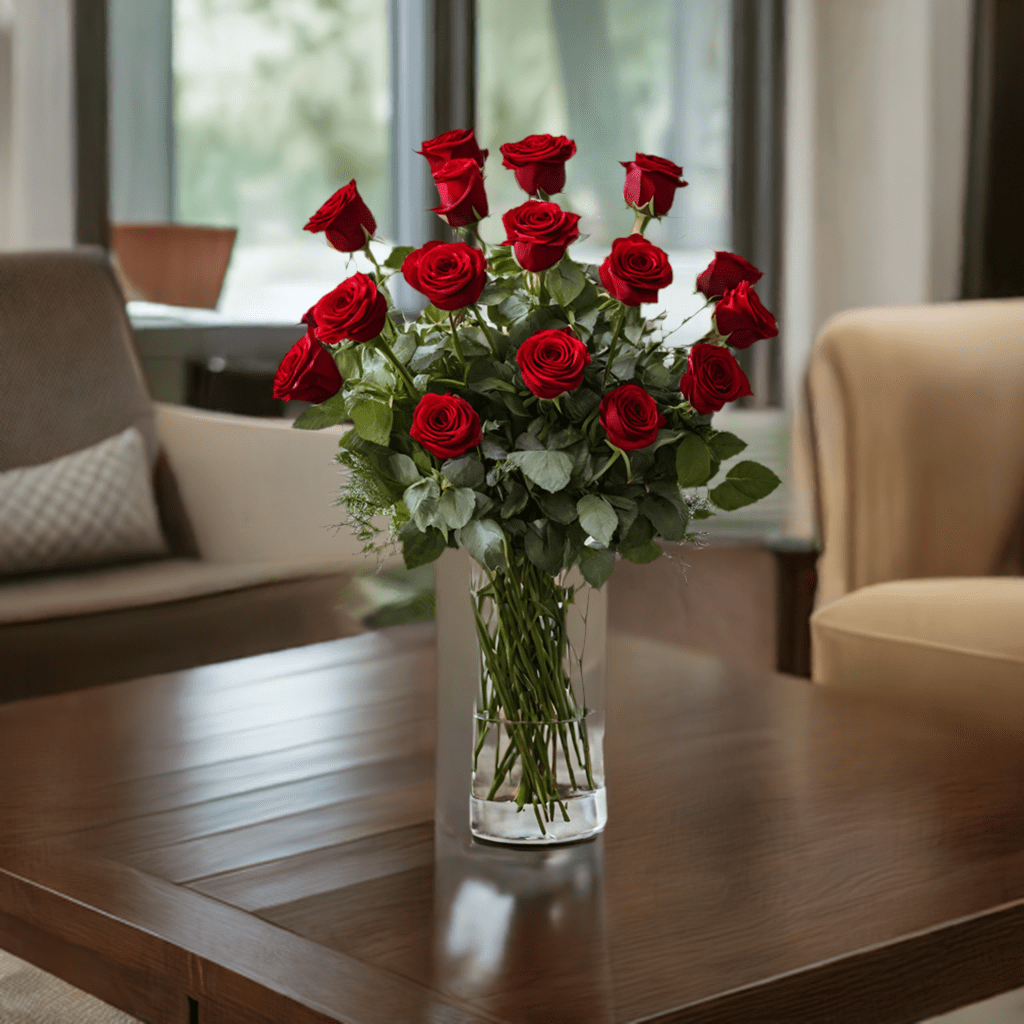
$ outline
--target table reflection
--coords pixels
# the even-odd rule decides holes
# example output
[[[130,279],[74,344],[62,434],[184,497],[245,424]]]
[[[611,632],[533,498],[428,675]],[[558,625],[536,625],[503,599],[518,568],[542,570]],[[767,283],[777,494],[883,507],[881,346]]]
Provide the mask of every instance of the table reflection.
[[[518,1021],[572,1021],[605,1022],[613,1019],[604,918],[604,838],[552,849],[515,849],[486,844],[438,830],[436,835],[433,979],[436,987],[463,998],[471,998]]]

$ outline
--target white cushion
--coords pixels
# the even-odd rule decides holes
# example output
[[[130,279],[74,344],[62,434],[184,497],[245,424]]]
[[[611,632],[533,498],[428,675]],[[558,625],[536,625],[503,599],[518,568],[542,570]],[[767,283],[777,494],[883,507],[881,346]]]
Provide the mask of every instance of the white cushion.
[[[0,473],[0,576],[120,561],[164,555],[168,552],[153,494],[145,442],[134,426],[104,441],[45,463]]]

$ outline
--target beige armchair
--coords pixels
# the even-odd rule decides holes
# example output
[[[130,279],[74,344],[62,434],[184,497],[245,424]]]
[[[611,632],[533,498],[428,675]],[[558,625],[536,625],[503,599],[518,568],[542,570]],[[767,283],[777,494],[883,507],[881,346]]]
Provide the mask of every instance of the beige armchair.
[[[0,471],[39,464],[89,446],[134,424],[145,438],[154,474],[158,508],[170,557],[42,574],[0,577],[0,700],[122,679],[333,638],[356,629],[339,606],[339,594],[353,574],[368,564],[350,531],[332,529],[344,516],[335,505],[340,469],[333,461],[340,431],[298,432],[286,422],[219,414],[151,402],[138,364],[122,298],[105,255],[97,249],[68,252],[0,255]]]
[[[881,695],[905,704],[973,718],[996,728],[1024,730],[1024,300],[999,300],[848,312],[833,319],[822,331],[813,351],[808,377],[822,540],[817,608],[811,619],[813,681]]]

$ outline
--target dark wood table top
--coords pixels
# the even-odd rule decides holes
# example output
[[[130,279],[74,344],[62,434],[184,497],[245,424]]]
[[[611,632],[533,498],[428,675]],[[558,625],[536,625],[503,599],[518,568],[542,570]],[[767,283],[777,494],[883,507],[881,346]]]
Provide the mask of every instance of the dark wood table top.
[[[826,692],[797,679],[757,675],[653,641],[611,636],[607,742],[609,827],[598,841],[546,852],[435,842],[433,826],[434,644],[432,628],[418,625],[161,677],[0,706],[0,945],[149,1022],[538,1022],[910,1022],[1024,983],[1024,748],[1005,739],[966,732]]]

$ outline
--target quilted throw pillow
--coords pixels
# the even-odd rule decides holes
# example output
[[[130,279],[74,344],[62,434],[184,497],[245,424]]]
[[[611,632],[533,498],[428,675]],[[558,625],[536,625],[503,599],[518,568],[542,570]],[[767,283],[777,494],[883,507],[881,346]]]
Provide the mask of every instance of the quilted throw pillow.
[[[90,447],[43,464],[0,473],[0,576],[121,561],[168,553],[153,495],[144,438],[134,426],[120,433]]]

